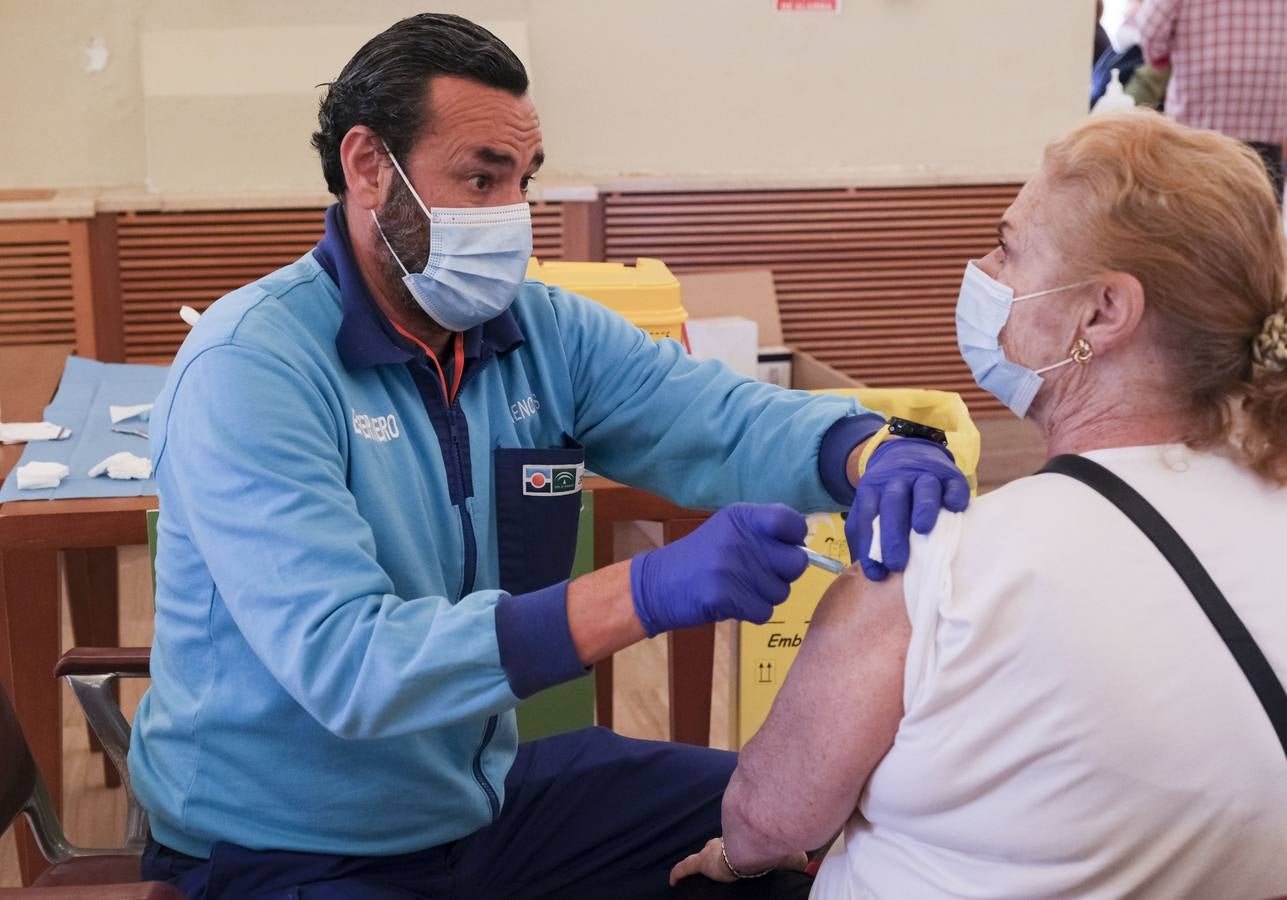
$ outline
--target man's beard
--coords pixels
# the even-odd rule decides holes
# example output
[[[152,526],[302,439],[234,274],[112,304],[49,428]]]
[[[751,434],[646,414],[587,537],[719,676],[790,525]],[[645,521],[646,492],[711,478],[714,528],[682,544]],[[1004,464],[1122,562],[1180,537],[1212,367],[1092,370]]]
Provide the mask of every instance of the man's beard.
[[[403,283],[403,265],[409,273],[421,273],[429,257],[429,224],[418,202],[404,183],[396,178],[391,185],[389,196],[377,213],[379,225],[383,232],[385,240],[376,241],[375,247],[386,295],[395,299],[406,311],[423,316],[425,312]],[[390,246],[397,257],[390,252]]]

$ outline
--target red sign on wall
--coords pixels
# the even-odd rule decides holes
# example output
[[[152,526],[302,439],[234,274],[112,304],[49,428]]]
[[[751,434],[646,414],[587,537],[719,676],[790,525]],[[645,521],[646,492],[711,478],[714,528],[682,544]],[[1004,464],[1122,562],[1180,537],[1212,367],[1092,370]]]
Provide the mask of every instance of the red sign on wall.
[[[840,11],[841,0],[775,0],[777,12],[830,12],[835,13]]]

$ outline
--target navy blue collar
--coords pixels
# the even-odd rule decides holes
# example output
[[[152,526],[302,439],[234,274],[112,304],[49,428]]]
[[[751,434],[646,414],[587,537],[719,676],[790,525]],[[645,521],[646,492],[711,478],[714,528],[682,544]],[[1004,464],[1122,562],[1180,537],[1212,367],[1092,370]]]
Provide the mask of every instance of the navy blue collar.
[[[397,333],[372,296],[353,257],[342,206],[337,203],[327,209],[325,217],[325,233],[312,252],[317,261],[339,288],[341,295],[342,319],[336,338],[337,349],[344,365],[350,369],[390,364],[402,364],[423,356],[423,351]],[[524,340],[523,333],[511,310],[507,310],[496,318],[463,333],[466,366],[472,361],[509,351]]]

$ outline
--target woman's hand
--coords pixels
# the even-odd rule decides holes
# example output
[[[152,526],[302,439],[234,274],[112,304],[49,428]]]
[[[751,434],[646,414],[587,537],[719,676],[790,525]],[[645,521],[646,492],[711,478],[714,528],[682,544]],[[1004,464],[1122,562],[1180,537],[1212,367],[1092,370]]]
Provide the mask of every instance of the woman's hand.
[[[732,882],[738,880],[724,859],[721,836],[710,840],[702,850],[689,856],[674,866],[670,874],[669,884],[673,886],[682,879],[698,873],[718,882]],[[808,861],[805,852],[800,852],[784,858],[770,868],[804,871]]]

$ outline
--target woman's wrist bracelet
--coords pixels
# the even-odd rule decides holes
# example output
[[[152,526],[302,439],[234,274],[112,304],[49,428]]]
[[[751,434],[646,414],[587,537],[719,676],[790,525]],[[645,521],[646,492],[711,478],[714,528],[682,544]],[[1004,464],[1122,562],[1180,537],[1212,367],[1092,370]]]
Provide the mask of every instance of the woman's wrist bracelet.
[[[720,840],[721,853],[724,862],[730,873],[739,879],[751,879],[763,877],[773,871],[772,867],[756,873],[743,873],[733,866],[727,855],[725,842],[722,836]]]

